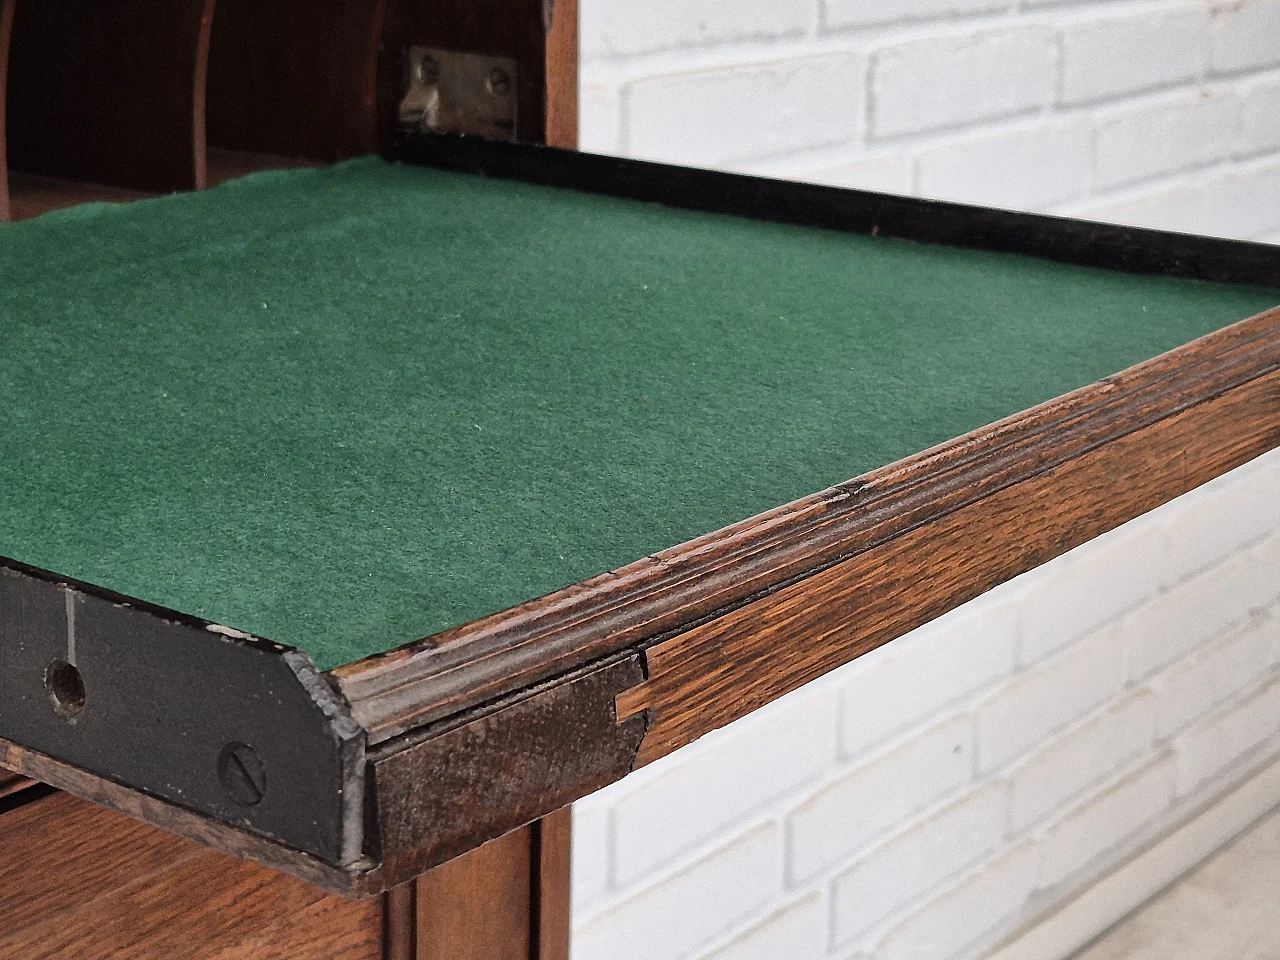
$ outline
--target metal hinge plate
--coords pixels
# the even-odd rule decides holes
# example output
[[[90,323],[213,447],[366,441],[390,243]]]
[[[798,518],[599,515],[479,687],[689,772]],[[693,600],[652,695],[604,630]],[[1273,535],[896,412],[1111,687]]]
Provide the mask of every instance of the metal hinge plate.
[[[406,93],[400,104],[399,118],[402,128],[428,132],[475,135],[498,140],[515,141],[517,121],[517,62],[510,59],[417,46],[408,49]]]

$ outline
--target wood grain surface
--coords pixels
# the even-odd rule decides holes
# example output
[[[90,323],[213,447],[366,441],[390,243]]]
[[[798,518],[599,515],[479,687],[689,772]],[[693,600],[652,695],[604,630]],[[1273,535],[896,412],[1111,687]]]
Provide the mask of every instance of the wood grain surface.
[[[215,0],[135,0],[107,3],[96,0],[17,0],[10,56],[7,129],[10,167],[26,173],[156,192],[199,188],[205,184],[204,83]]]
[[[0,799],[17,794],[33,785],[34,781],[0,769]]]
[[[525,827],[478,847],[417,879],[417,960],[531,960],[533,918],[531,909],[533,830]]]
[[[218,0],[211,41],[207,103],[209,144],[215,148],[325,161],[372,153],[377,149],[377,64],[387,0]]]
[[[324,894],[296,879],[216,853],[60,792],[0,816],[0,917],[0,955],[9,960],[42,960],[69,957],[90,960],[127,957],[131,960],[214,960],[382,960],[382,901],[350,901]]]
[[[11,217],[7,152],[7,82],[9,70],[10,45],[16,0],[0,0],[0,222],[7,222]]]

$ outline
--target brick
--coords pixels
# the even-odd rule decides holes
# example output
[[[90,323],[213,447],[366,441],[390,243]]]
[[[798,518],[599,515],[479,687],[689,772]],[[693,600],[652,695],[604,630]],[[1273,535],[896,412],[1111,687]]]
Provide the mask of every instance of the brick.
[[[909,727],[916,726],[939,711],[1012,672],[1016,639],[1013,604],[989,595],[961,607],[857,662],[865,667],[854,672],[841,688],[840,743],[843,756],[856,756]]]
[[[1244,106],[1240,149],[1242,153],[1249,154],[1280,152],[1280,79],[1272,77],[1248,86],[1241,90],[1240,95]]]
[[[939,801],[972,779],[972,721],[967,715],[946,720],[871,761],[856,768],[805,801],[790,813],[788,834],[788,879],[793,883],[806,880],[823,869],[846,859],[913,815]]]
[[[1201,91],[1162,103],[1113,113],[1098,124],[1095,148],[1095,187],[1112,187],[1164,174],[1205,165],[1229,156],[1238,146],[1241,121],[1241,104],[1233,94]]]
[[[688,164],[712,165],[804,148],[843,143],[854,139],[863,105],[861,65],[855,55],[830,55],[666,75],[637,81],[625,87],[626,147],[634,156]]]
[[[651,0],[643,3],[594,2],[581,5],[580,29],[582,56],[586,61],[632,55],[668,49],[799,35],[806,31],[817,17],[815,0],[789,0],[784,4],[768,0]]]
[[[1280,530],[1280,458],[1266,456],[1218,478],[1177,499],[1165,509],[1162,524],[1170,547],[1166,583],[1175,583],[1221,562],[1248,545]]]
[[[588,801],[574,804],[572,816],[572,845],[571,888],[574,911],[580,913],[606,893],[609,885],[608,809]]]
[[[825,0],[822,7],[824,29],[837,30],[908,21],[932,19],[978,13],[1003,11],[1014,5],[1008,0]]]
[[[1112,851],[1166,811],[1171,804],[1176,778],[1176,765],[1173,756],[1164,756],[1081,805],[1043,834],[1040,841],[1041,859],[1037,886],[1049,887],[1061,882]]]
[[[1210,68],[1219,73],[1229,73],[1280,65],[1280,44],[1275,40],[1280,34],[1280,0],[1237,0],[1216,5],[1212,11],[1210,57]]]
[[[1109,628],[1077,642],[1025,672],[988,698],[977,710],[979,771],[990,772],[1040,743],[1048,736],[1091,713],[1099,705],[1117,695],[1124,683],[1124,644],[1114,628]]]
[[[851,941],[901,908],[924,895],[975,862],[990,855],[997,849],[1003,836],[1006,807],[1005,791],[1000,783],[982,788],[942,811],[908,827],[903,833],[884,843],[835,878],[832,887],[832,910],[835,942],[842,944]]]
[[[613,805],[615,883],[626,885],[683,852],[725,830],[775,798],[818,776],[835,758],[836,711],[834,691],[802,689],[729,728],[710,749],[668,768],[664,775],[629,792]]]
[[[619,98],[612,90],[604,86],[583,84],[579,93],[579,144],[582,151],[606,154],[617,154],[620,148],[620,129]]]
[[[1154,596],[1162,580],[1166,544],[1161,528],[1140,518],[1108,532],[1052,563],[1041,577],[1029,578],[1019,603],[1020,663],[1033,664],[1074,640],[1092,632]]]
[[[1151,686],[1157,698],[1156,717],[1156,734],[1161,740],[1170,737],[1218,705],[1266,677],[1275,663],[1273,624],[1268,620],[1254,620],[1240,630],[1180,661],[1157,676]]]
[[[1067,24],[1061,30],[1062,59],[1060,100],[1065,103],[1075,105],[1168,85],[1197,78],[1205,67],[1209,21],[1207,6],[1197,3],[1178,8],[1086,20]]]
[[[1211,213],[1207,223],[1210,232],[1225,236],[1245,238],[1267,235],[1280,228],[1280,203],[1260,202],[1262,198],[1280,197],[1280,164],[1270,164],[1208,180],[1205,185],[1207,210]]]
[[[804,174],[798,179],[828,185],[904,195],[911,195],[913,187],[913,173],[912,164],[905,153],[893,152],[862,156],[846,164]]]
[[[1086,120],[1061,121],[994,134],[987,134],[925,150],[918,158],[918,192],[924,196],[976,204],[1023,209],[1037,209],[1084,194],[1088,190],[1091,158],[1091,130]]]
[[[1178,758],[1178,795],[1189,794],[1229,768],[1249,752],[1280,732],[1280,680],[1275,680],[1244,702],[1193,727],[1175,741]]]
[[[1120,626],[1129,646],[1130,679],[1139,680],[1183,657],[1209,640],[1224,633],[1248,617],[1250,611],[1261,608],[1274,589],[1275,570],[1242,554],[1177,586],[1127,617]]]
[[[776,824],[766,824],[740,836],[697,863],[626,900],[575,930],[573,943],[575,960],[677,960],[757,913],[776,896],[781,887],[780,853],[781,837]]]
[[[1023,832],[1094,785],[1101,782],[1141,756],[1151,746],[1155,706],[1155,698],[1143,691],[1131,695],[1094,718],[1069,731],[1029,757],[1010,772],[1010,827],[1014,834]]]
[[[788,960],[817,960],[825,955],[827,920],[825,906],[820,895],[813,893],[776,911],[758,924],[726,945],[706,955],[700,960],[777,960],[784,957]]]
[[[875,960],[914,960],[972,955],[971,945],[990,936],[1012,920],[1026,901],[1031,890],[1036,870],[1034,849],[1025,844],[984,867],[955,887],[930,902],[886,934],[874,951]]]
[[[1054,96],[1055,38],[1048,28],[1029,26],[986,31],[962,36],[920,39],[878,49],[872,56],[870,85],[871,99],[870,131],[874,137],[882,138],[1009,116],[1048,104]]]

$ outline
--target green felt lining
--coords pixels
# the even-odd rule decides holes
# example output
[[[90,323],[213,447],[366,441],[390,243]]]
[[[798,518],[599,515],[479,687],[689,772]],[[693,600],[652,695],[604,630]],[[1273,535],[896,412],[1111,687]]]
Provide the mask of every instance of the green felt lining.
[[[779,226],[362,159],[331,170],[262,174],[210,191],[124,206],[78,208],[0,230],[0,554],[305,649],[324,670],[419,638],[607,570],[862,473],[1102,377],[1280,302],[1279,292],[1088,270],[1030,259]]]

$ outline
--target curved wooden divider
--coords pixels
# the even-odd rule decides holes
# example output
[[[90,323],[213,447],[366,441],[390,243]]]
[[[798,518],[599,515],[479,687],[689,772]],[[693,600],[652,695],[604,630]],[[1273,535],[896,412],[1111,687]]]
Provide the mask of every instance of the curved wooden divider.
[[[380,36],[388,0],[219,0],[212,35],[207,99],[209,143],[219,149],[319,161],[332,161],[377,150],[376,78]]]
[[[134,0],[106,3],[101,0],[9,0],[16,7],[10,53],[8,131],[9,164],[13,169],[39,176],[158,192],[200,188],[206,183],[204,96],[210,33],[216,0]]]
[[[0,0],[0,223],[10,219],[9,182],[7,163],[7,146],[6,115],[8,62],[14,10],[16,0]]]

